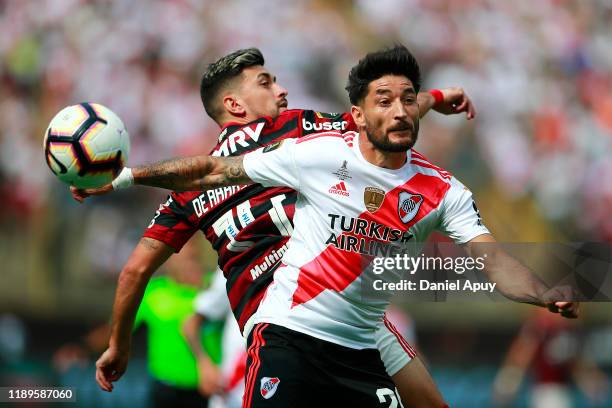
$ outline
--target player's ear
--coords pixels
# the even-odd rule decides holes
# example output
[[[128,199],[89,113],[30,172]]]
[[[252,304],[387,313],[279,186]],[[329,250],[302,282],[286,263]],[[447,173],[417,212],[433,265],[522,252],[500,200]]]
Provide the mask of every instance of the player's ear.
[[[246,112],[245,108],[242,105],[239,100],[235,95],[231,94],[226,94],[223,98],[223,102],[224,110],[232,116],[242,117],[245,116]]]
[[[365,122],[365,116],[364,116],[362,108],[358,106],[354,105],[351,108],[351,114],[355,123],[358,128],[365,127],[366,123]]]

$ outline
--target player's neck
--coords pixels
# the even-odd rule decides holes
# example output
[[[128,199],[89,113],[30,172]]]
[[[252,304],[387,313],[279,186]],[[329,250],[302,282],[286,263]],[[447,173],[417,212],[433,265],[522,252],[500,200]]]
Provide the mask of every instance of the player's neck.
[[[236,124],[240,125],[247,124],[258,118],[255,117],[251,117],[250,115],[246,115],[241,117],[239,116],[227,116],[222,119],[220,127],[224,128],[230,125],[236,125]]]
[[[360,133],[359,138],[359,148],[361,153],[365,160],[376,166],[393,170],[401,168],[406,163],[407,157],[407,152],[388,152],[382,151],[373,145],[365,134],[366,133]]]

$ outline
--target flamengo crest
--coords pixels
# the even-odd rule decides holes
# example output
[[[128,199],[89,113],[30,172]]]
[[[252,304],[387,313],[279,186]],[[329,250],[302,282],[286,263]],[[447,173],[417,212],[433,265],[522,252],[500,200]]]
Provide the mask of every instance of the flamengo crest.
[[[406,224],[412,220],[417,214],[423,201],[423,197],[419,194],[411,194],[407,192],[400,192],[399,196],[398,205],[398,215],[402,222]]]

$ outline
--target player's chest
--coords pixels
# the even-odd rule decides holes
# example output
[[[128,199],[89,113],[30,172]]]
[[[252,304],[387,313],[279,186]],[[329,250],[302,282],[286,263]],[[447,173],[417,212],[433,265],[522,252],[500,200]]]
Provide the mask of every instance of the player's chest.
[[[422,233],[428,233],[435,227],[439,213],[438,209],[446,189],[446,183],[438,178],[417,173],[409,169],[401,172],[376,171],[373,167],[361,162],[356,158],[340,157],[336,159],[327,159],[312,167],[313,171],[305,171],[301,178],[301,189],[307,197],[310,206],[315,207],[320,216],[337,219],[340,223],[334,225],[343,228],[376,231],[378,227],[405,232],[409,231],[418,236]]]

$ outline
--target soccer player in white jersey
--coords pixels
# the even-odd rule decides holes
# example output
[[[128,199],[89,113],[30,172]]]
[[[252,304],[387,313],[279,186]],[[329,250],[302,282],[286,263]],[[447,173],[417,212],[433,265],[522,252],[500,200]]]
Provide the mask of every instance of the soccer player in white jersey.
[[[398,406],[394,388],[375,349],[374,331],[383,318],[388,299],[365,302],[360,294],[365,268],[380,251],[396,251],[407,243],[422,242],[437,228],[461,244],[473,258],[487,253],[484,272],[508,298],[544,306],[567,317],[577,317],[578,304],[561,300],[519,263],[499,249],[474,208],[471,193],[447,172],[433,165],[411,148],[417,140],[419,111],[415,98],[420,86],[420,72],[415,59],[404,46],[397,47],[369,54],[351,70],[347,87],[359,133],[329,132],[274,144],[243,157],[221,158],[202,156],[175,160],[124,170],[113,185],[116,189],[136,183],[178,190],[207,189],[220,186],[256,182],[268,186],[288,186],[300,192],[294,218],[295,228],[281,267],[254,317],[250,334],[244,407],[358,406],[363,407]],[[108,192],[112,187],[76,192],[79,197]],[[364,200],[373,194],[381,199]]]

